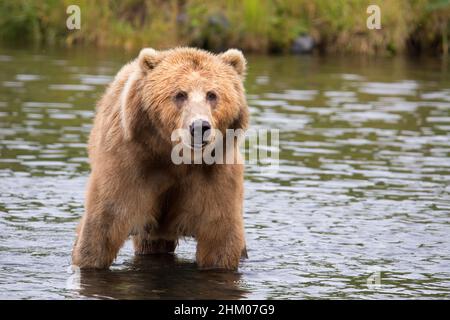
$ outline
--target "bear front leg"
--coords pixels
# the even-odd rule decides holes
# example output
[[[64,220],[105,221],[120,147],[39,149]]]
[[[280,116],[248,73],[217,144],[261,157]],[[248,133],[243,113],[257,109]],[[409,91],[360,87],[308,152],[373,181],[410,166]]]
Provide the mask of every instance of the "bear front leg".
[[[128,236],[129,230],[126,223],[113,213],[104,209],[96,211],[87,211],[81,222],[79,232],[72,254],[72,263],[77,266],[83,269],[107,269],[116,257],[119,250],[122,246]]]
[[[111,265],[121,247],[129,235],[131,217],[126,215],[123,210],[127,210],[126,201],[115,194],[109,194],[99,187],[103,185],[93,173],[88,186],[86,204],[86,210],[77,229],[77,236],[72,253],[72,264],[82,268],[106,269]],[[117,209],[122,207],[122,211]]]
[[[208,227],[209,231],[203,232],[197,237],[197,249],[196,258],[198,266],[202,269],[218,269],[237,270],[241,256],[245,256],[245,246],[244,231],[241,223],[234,221],[232,222],[227,219],[218,219]]]
[[[205,181],[201,184],[204,190],[197,190],[194,200],[202,210],[196,235],[197,243],[197,249],[196,258],[198,266],[203,269],[223,269],[234,270],[238,268],[239,261],[241,257],[246,257],[245,233],[242,213],[243,193],[243,184],[240,172],[236,170],[228,175],[228,179],[218,179],[214,181]]]

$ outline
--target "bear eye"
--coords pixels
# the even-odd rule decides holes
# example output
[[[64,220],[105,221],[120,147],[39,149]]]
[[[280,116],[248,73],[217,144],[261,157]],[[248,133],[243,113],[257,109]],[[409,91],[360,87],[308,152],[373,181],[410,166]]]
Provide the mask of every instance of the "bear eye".
[[[212,91],[208,91],[206,95],[206,99],[211,102],[215,102],[217,99],[217,95],[216,93]]]
[[[187,100],[188,96],[187,92],[183,91],[180,91],[176,93],[175,97],[174,97],[176,102],[183,102]]]

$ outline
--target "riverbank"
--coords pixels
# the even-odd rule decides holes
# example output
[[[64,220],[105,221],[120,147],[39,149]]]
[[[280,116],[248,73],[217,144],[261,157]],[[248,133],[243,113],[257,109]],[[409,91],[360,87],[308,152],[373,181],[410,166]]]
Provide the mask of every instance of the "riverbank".
[[[415,0],[377,1],[381,14],[381,30],[368,30],[366,23],[368,17],[367,8],[373,1],[357,0],[339,1],[319,0],[315,1],[299,0],[260,1],[256,0],[235,0],[224,2],[217,1],[181,0],[159,1],[155,0],[95,1],[53,0],[35,1],[17,0],[7,0],[0,3],[0,42],[7,43],[25,42],[40,45],[58,45],[71,46],[94,45],[100,47],[117,47],[129,50],[147,46],[165,48],[182,45],[196,46],[216,51],[229,47],[238,47],[247,52],[266,53],[286,53],[312,50],[331,53],[358,53],[372,55],[388,55],[404,53],[448,54],[450,23],[450,0]],[[81,14],[81,30],[68,30],[66,26],[67,7],[74,4],[79,5]]]

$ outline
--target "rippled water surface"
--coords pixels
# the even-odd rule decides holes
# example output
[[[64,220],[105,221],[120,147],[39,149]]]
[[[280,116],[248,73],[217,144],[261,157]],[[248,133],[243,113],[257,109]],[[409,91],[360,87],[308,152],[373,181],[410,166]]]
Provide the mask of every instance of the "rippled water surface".
[[[233,298],[450,298],[450,77],[448,65],[438,60],[397,58],[375,59],[348,57],[249,57],[249,72],[246,83],[253,128],[280,128],[280,167],[276,174],[248,164],[246,176],[245,219],[249,258],[241,263],[239,272],[197,271],[195,263],[195,242],[188,240],[182,241],[175,256],[133,257],[131,244],[127,242],[110,271],[73,273],[70,268],[70,255],[76,224],[83,212],[84,189],[89,172],[86,144],[94,113],[95,102],[118,69],[133,56],[118,52],[104,52],[96,50],[48,51],[0,49],[0,298]]]

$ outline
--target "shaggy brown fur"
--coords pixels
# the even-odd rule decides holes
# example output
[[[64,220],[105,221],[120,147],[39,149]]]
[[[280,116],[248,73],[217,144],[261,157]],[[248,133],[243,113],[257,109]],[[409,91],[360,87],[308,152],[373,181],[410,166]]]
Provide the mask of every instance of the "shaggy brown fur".
[[[85,207],[86,211],[77,229],[77,237],[72,254],[73,264],[83,268],[109,268],[126,239],[132,235],[136,254],[145,254],[174,252],[179,237],[192,236],[197,240],[196,260],[200,268],[214,268],[237,269],[241,255],[245,255],[245,244],[242,211],[243,199],[243,164],[176,165],[171,162],[171,151],[174,144],[171,140],[171,132],[178,128],[186,128],[194,117],[200,115],[209,119],[214,128],[224,132],[228,128],[246,128],[248,123],[248,112],[243,85],[246,62],[241,52],[233,49],[218,55],[191,48],[178,48],[166,51],[143,49],[137,59],[124,66],[119,72],[98,104],[96,117],[89,141],[89,153],[92,172],[88,183]],[[181,103],[174,98],[181,89],[188,94],[188,99]],[[214,104],[204,97],[212,90],[218,95]],[[240,158],[239,152],[236,147],[234,158]]]

